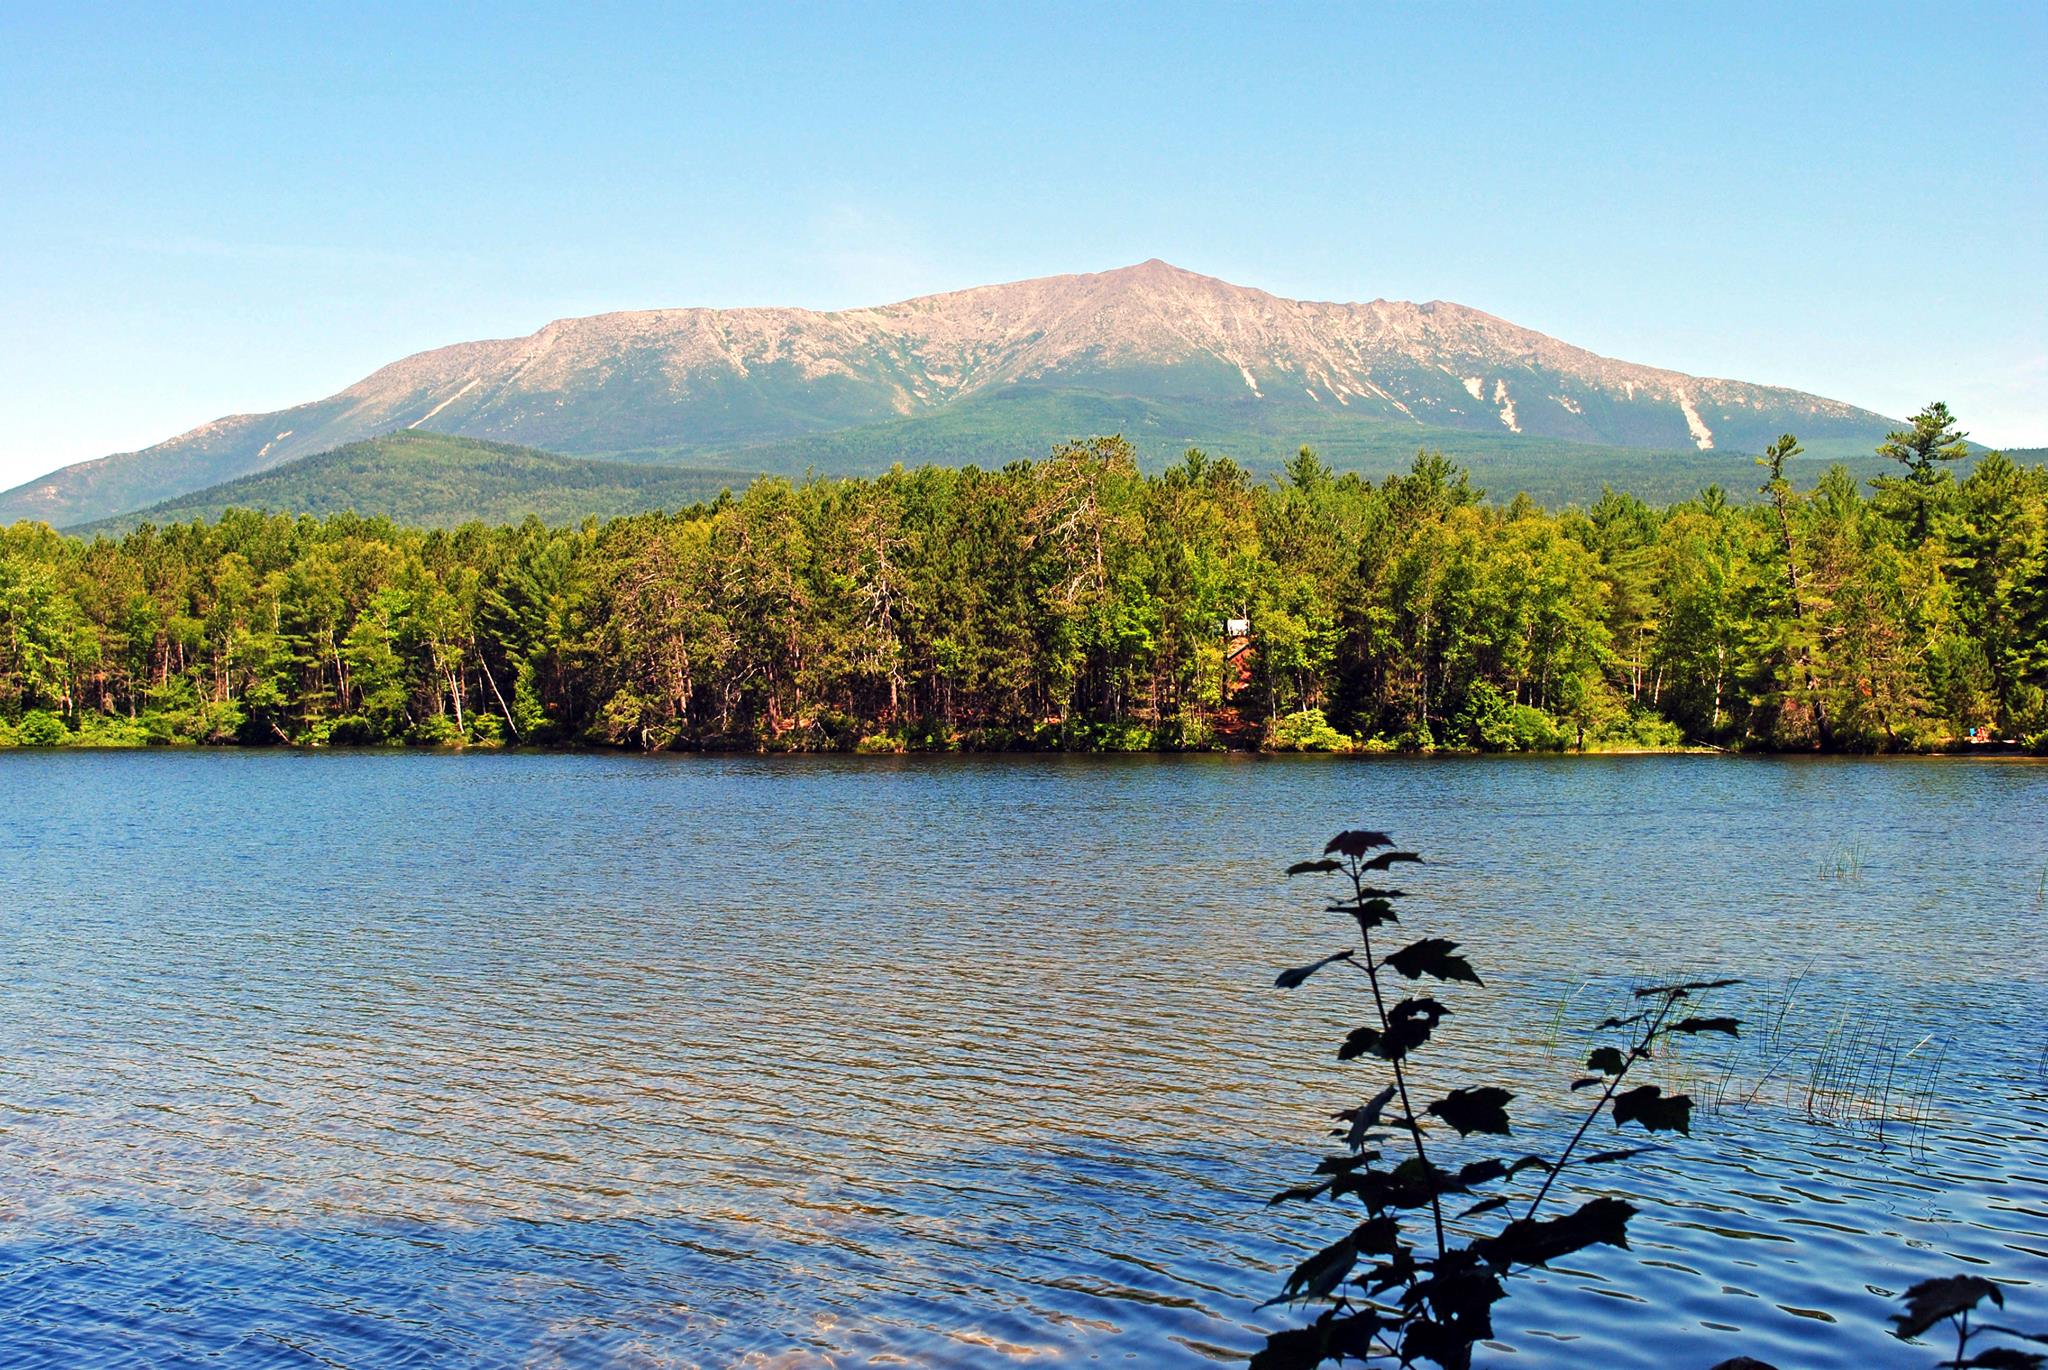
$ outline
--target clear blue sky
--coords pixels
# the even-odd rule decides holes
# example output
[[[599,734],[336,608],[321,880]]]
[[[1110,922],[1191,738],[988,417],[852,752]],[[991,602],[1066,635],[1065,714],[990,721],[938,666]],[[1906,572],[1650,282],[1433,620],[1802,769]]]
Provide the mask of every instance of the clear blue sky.
[[[1154,257],[1297,297],[1455,299],[1614,356],[1701,373],[1797,386],[1897,414],[1945,397],[1983,441],[2048,444],[2048,6],[1617,5],[1120,7],[805,6],[734,17],[739,7],[95,6],[0,0],[0,486],[69,461],[157,441],[220,414],[275,408],[332,392],[401,354],[462,339],[525,334],[553,317],[624,308],[781,303],[827,308]]]

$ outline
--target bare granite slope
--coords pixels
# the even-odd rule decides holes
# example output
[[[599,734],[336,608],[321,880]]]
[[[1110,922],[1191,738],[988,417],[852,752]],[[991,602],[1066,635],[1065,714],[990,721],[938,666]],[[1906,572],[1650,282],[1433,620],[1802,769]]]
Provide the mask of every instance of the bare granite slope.
[[[1293,408],[1387,423],[1649,449],[1754,450],[1784,430],[1811,437],[1879,435],[1888,421],[1866,410],[1789,389],[1712,379],[1606,358],[1476,310],[1446,302],[1327,303],[1285,299],[1153,261],[1110,272],[1040,278],[831,313],[782,308],[648,310],[554,321],[528,337],[457,344],[400,359],[331,397],[270,414],[229,416],[145,450],[73,465],[0,495],[0,522],[26,517],[71,524],[124,512],[381,433],[418,429],[583,454],[655,450],[705,454],[918,415],[1007,387],[1069,389],[1280,413]]]

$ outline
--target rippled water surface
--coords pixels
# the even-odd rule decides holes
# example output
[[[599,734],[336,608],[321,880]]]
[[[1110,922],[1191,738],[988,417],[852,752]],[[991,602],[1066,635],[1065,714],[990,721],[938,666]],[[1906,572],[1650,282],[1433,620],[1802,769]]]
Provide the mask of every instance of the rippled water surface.
[[[542,1366],[1205,1365],[1240,1357],[1285,1315],[1255,1308],[1340,1215],[1262,1205],[1309,1172],[1327,1115],[1370,1089],[1330,1052],[1359,1006],[1341,982],[1277,992],[1271,974],[1343,944],[1312,890],[1276,875],[1340,825],[1380,825],[1429,855],[1403,920],[1463,939],[1489,986],[1459,989],[1428,1064],[1461,1079],[1556,1080],[1518,1101],[1517,1143],[1556,1129],[1587,1025],[1639,974],[1743,973],[1752,983],[1713,1002],[1752,1023],[1744,1039],[1658,1063],[1705,1101],[1693,1138],[1635,1164],[1585,1172],[1643,1206],[1631,1252],[1599,1248],[1515,1285],[1486,1365],[1702,1367],[1738,1351],[1801,1367],[1928,1366],[1935,1356],[1882,1335],[1889,1295],[1917,1278],[1975,1268],[2011,1281],[2012,1320],[2048,1325],[2048,766],[2023,763],[1755,761],[1697,757],[1349,763],[1245,759],[655,760],[603,756],[145,754],[0,756],[0,1364]]]

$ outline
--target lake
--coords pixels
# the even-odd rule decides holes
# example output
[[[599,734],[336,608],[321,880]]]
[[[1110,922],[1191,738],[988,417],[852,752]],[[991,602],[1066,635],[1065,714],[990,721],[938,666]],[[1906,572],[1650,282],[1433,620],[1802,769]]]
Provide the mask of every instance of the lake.
[[[1263,1204],[1310,1173],[1330,1113],[1376,1089],[1369,1067],[1333,1058],[1359,1002],[1341,982],[1277,991],[1272,975],[1345,944],[1317,889],[1279,873],[1342,826],[1384,827],[1431,863],[1403,871],[1403,931],[1456,936],[1488,983],[1445,993],[1455,1012],[1418,1063],[1423,1079],[1519,1081],[1515,1143],[1541,1143],[1563,1125],[1589,1027],[1645,976],[1745,975],[1711,1005],[1749,1021],[1742,1041],[1691,1044],[1646,1078],[1686,1084],[1702,1102],[1691,1140],[1578,1180],[1639,1203],[1631,1251],[1598,1247],[1512,1285],[1484,1365],[1688,1367],[1744,1352],[1792,1367],[1932,1366],[1938,1353],[1884,1335],[1892,1295],[1916,1279],[1977,1269],[2010,1280],[2008,1322],[2048,1326],[2048,764],[1664,757],[1336,761],[1304,758],[789,758],[140,752],[0,755],[0,1364],[486,1366],[1212,1365],[1241,1357],[1289,1315],[1257,1308],[1297,1259],[1343,1230],[1337,1209]]]

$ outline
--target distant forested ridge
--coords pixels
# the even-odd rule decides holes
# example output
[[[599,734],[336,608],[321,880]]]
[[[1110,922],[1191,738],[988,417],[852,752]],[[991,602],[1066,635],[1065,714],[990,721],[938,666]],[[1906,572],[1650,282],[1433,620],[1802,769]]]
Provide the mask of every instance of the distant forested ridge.
[[[1524,749],[1699,744],[1761,749],[1922,750],[1981,735],[2048,740],[2048,471],[1987,454],[1959,481],[1945,464],[1965,452],[1945,410],[1931,410],[1886,446],[1902,473],[1866,485],[1838,466],[1802,492],[1784,478],[1781,444],[1759,502],[1737,506],[1718,487],[1664,508],[1612,491],[1587,510],[1550,514],[1526,500],[1486,506],[1460,470],[1434,452],[1379,484],[1335,473],[1306,449],[1270,484],[1196,451],[1160,475],[1144,475],[1123,439],[1091,439],[995,471],[925,467],[866,479],[758,480],[737,498],[561,529],[540,522],[421,531],[349,514],[299,518],[244,512],[84,541],[26,522],[0,532],[0,740],[12,743],[533,744],[794,749],[1307,747]]]
[[[407,431],[385,435],[307,457],[150,508],[69,530],[85,535],[122,533],[143,523],[164,524],[217,517],[232,508],[324,515],[345,512],[380,514],[409,525],[452,527],[468,521],[513,522],[531,514],[552,525],[680,506],[715,497],[726,487],[745,484],[752,474],[590,460],[423,431]]]

